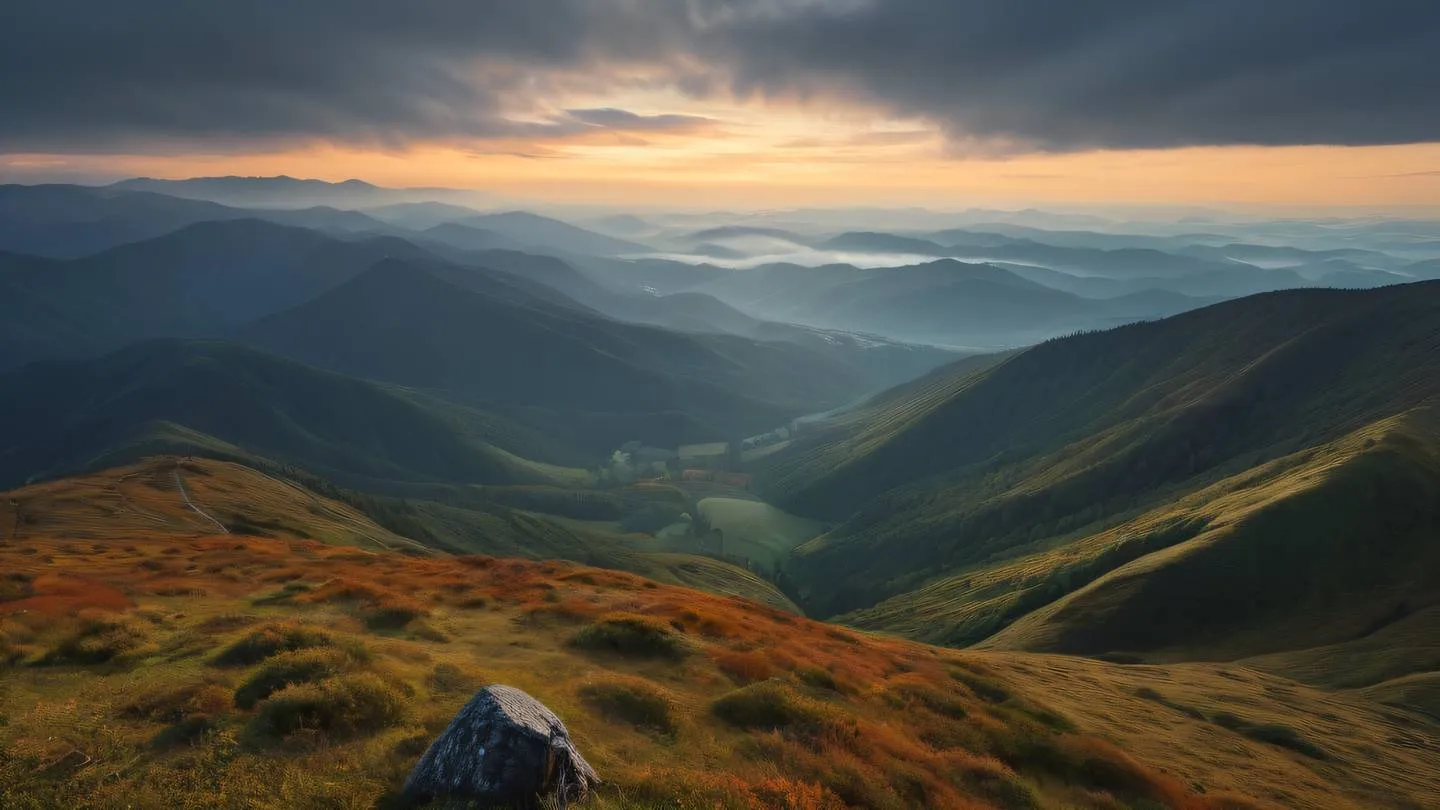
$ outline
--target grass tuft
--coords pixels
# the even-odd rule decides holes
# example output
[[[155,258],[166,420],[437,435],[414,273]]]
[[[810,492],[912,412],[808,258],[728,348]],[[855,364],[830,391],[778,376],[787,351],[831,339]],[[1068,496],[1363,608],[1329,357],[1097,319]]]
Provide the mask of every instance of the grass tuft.
[[[293,737],[303,732],[318,733],[333,739],[346,738],[374,732],[401,724],[408,715],[407,699],[402,691],[371,673],[357,673],[330,678],[320,682],[294,685],[280,690],[259,703],[251,728],[259,737],[277,740]]]
[[[46,665],[91,665],[109,662],[140,649],[150,641],[152,630],[147,624],[129,617],[110,614],[90,614],[81,617],[78,628],[42,657],[40,663]]]
[[[309,649],[279,654],[272,658],[234,693],[234,704],[241,709],[248,710],[275,693],[290,686],[316,682],[338,675],[348,667],[349,661],[340,650],[322,649]]]
[[[334,641],[328,634],[321,630],[296,623],[285,622],[271,624],[253,631],[238,640],[220,653],[214,660],[215,665],[230,667],[253,665],[281,653],[314,648],[332,646]]]
[[[714,652],[713,658],[717,667],[739,685],[746,685],[770,679],[775,676],[778,670],[767,656],[757,651],[725,651]]]
[[[712,703],[712,711],[716,717],[733,726],[749,730],[782,730],[800,727],[817,727],[826,720],[827,714],[820,704],[806,699],[781,682],[768,681],[740,688],[723,696]]]
[[[685,642],[670,625],[657,618],[631,613],[611,613],[603,616],[574,636],[571,641],[572,645],[582,649],[615,653],[635,658],[682,658],[688,651]]]

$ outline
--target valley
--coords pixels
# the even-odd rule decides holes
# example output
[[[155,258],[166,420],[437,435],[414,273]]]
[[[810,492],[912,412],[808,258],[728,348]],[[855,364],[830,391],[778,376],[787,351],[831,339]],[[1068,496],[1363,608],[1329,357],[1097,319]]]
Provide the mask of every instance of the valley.
[[[1057,656],[937,648],[834,628],[746,600],[728,600],[578,564],[393,553],[401,541],[348,505],[232,464],[175,460],[7,493],[0,556],[6,571],[0,622],[5,673],[0,692],[0,785],[41,805],[106,806],[118,801],[180,806],[367,804],[391,791],[417,749],[478,683],[497,680],[519,685],[561,711],[593,763],[607,776],[595,806],[829,807],[1049,803],[1099,807],[1118,802],[1192,808],[1289,808],[1417,806],[1436,790],[1436,729],[1420,713],[1307,686],[1241,665],[1121,665]],[[313,720],[291,727],[269,680],[288,669],[288,678],[324,684]],[[169,475],[179,468],[197,504],[229,525],[232,534],[219,535],[188,507]],[[634,634],[596,651],[583,642],[587,628]],[[362,714],[324,701],[348,688]]]
[[[492,682],[520,687],[559,715],[603,781],[589,802],[601,808],[1052,808],[1226,810],[1427,808],[1440,793],[1440,507],[1440,281],[1430,280],[1432,222],[1070,220],[1040,212],[891,213],[857,210],[607,216],[469,205],[464,196],[359,185],[214,178],[95,186],[0,186],[0,422],[0,807],[405,807],[404,775],[472,694]]]

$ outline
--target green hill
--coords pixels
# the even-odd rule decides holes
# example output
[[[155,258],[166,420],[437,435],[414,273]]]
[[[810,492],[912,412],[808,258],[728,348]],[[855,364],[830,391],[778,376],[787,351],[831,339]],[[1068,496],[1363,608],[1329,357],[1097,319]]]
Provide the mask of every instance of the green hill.
[[[511,211],[502,213],[477,215],[460,221],[462,225],[500,234],[513,244],[601,256],[648,253],[653,250],[644,245],[596,233],[562,221],[522,211]]]
[[[551,481],[560,474],[527,459],[562,463],[577,456],[574,450],[505,419],[423,396],[333,374],[227,343],[161,341],[142,344],[97,360],[35,364],[0,377],[0,390],[25,392],[23,396],[0,398],[0,480],[9,484],[89,468],[102,459],[113,463],[159,452],[246,453],[297,466],[347,485],[373,489],[393,482],[458,482],[499,484]]]
[[[950,643],[974,643],[1015,622],[991,642],[997,645],[1085,652],[1188,650],[1235,656],[1337,642],[1365,630],[1403,603],[1417,610],[1434,590],[1435,561],[1421,552],[1433,518],[1417,505],[1435,500],[1431,455],[1439,446],[1425,405],[1440,391],[1440,283],[1359,292],[1295,291],[1246,298],[1161,321],[1053,341],[996,362],[965,361],[878,399],[868,408],[765,459],[759,488],[784,509],[835,523],[833,530],[796,550],[786,571],[802,604],[813,613]],[[1209,509],[1227,486],[1264,492],[1266,507],[1233,527]],[[1344,463],[1317,474],[1309,494],[1286,491],[1280,474],[1348,446]]]
[[[505,415],[596,453],[605,453],[634,438],[661,446],[750,435],[768,430],[802,414],[831,407],[868,392],[878,376],[794,343],[770,343],[723,335],[687,335],[623,323],[540,300],[507,301],[469,285],[463,289],[421,265],[388,259],[355,279],[310,302],[259,322],[241,333],[247,344],[346,374],[419,388]]]
[[[357,277],[385,258],[400,258],[423,265],[452,282],[506,301],[530,303],[538,298],[555,305],[584,309],[547,285],[479,267],[447,264],[414,244],[394,237],[374,237],[345,242],[305,228],[287,227],[251,218],[194,224],[160,237],[124,245],[92,256],[66,261],[0,253],[0,310],[5,325],[0,328],[0,368],[13,367],[34,360],[97,356],[146,339],[223,337],[260,318],[297,306]]]
[[[1223,481],[1141,520],[1188,527],[1186,533],[1156,542],[1132,524],[1108,534],[1113,542],[1098,553],[1126,562],[1088,584],[1073,576],[1076,590],[1027,615],[986,642],[990,646],[1071,652],[1144,651],[1175,657],[1235,658],[1278,650],[1312,649],[1371,640],[1368,658],[1379,680],[1440,664],[1434,655],[1400,665],[1400,672],[1386,672],[1381,647],[1424,652],[1424,647],[1380,635],[1440,602],[1440,551],[1433,540],[1440,535],[1440,431],[1434,411],[1425,408],[1369,427],[1344,438]],[[1332,647],[1325,670],[1349,686],[1356,673]],[[1271,667],[1304,676],[1303,665],[1273,661]],[[1128,543],[1152,544],[1126,555]]]
[[[314,231],[251,220],[200,223],[158,238],[124,245],[90,257],[64,261],[12,255],[0,257],[0,310],[6,325],[0,333],[0,369],[34,360],[93,356],[110,352],[137,341],[166,337],[215,337],[262,316],[297,305],[351,278],[389,254],[417,255],[422,251],[396,238],[341,242]]]

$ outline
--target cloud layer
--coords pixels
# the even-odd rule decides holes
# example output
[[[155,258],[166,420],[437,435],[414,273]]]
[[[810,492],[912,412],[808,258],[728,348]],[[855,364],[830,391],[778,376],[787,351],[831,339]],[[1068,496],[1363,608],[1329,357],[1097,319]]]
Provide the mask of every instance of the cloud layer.
[[[672,87],[693,96],[759,97],[871,108],[897,117],[929,120],[942,129],[955,150],[1053,150],[1231,144],[1372,144],[1440,141],[1440,4],[1431,0],[852,0],[268,0],[202,3],[186,0],[20,0],[8,4],[0,38],[0,151],[87,151],[244,146],[315,139],[390,147],[418,141],[546,137],[603,129],[638,132],[695,130],[711,122],[684,115],[641,115],[613,108],[573,109],[569,99],[601,97],[640,85]]]

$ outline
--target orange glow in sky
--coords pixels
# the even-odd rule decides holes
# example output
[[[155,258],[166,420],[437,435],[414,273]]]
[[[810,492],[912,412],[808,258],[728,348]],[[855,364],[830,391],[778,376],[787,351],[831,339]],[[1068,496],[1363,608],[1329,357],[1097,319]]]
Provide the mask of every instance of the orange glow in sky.
[[[515,198],[618,205],[743,206],[757,208],[781,205],[923,205],[932,207],[1019,204],[1252,204],[1290,206],[1440,206],[1440,144],[1364,147],[1216,147],[997,156],[956,154],[934,126],[922,121],[893,121],[866,111],[797,105],[697,102],[669,96],[569,100],[568,106],[617,106],[647,114],[685,114],[708,119],[671,130],[627,132],[602,129],[551,138],[450,143],[416,143],[395,149],[315,142],[253,152],[108,155],[0,155],[0,181],[19,180],[44,171],[74,175],[180,177],[226,175],[287,175],[332,180],[359,178],[384,186],[436,186],[480,189]]]

